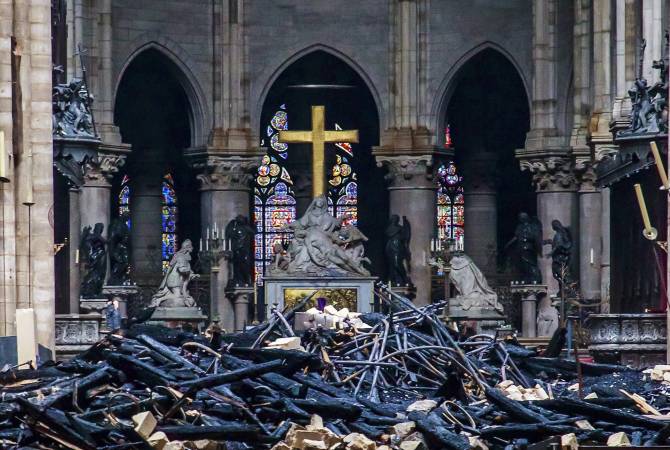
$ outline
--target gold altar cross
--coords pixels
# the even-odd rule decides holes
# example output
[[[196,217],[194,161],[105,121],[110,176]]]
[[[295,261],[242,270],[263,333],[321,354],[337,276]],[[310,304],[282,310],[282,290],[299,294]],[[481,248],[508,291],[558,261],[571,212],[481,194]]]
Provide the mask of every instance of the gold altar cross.
[[[313,199],[325,193],[325,143],[336,143],[341,142],[358,143],[358,130],[343,130],[331,131],[325,130],[325,106],[311,106],[311,130],[297,131],[280,131],[279,136],[279,141],[285,143],[312,143],[312,185]]]

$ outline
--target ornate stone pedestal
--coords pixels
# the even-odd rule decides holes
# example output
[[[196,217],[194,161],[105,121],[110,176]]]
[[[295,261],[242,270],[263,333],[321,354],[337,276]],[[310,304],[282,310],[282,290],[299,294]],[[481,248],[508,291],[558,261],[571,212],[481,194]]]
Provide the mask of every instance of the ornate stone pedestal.
[[[126,286],[104,286],[102,291],[103,295],[107,296],[108,300],[117,300],[119,303],[119,308],[122,318],[127,318],[127,307],[128,301],[132,299],[135,295],[139,293],[139,288],[134,285],[130,285]]]
[[[353,276],[347,277],[305,277],[301,278],[275,277],[270,276],[264,279],[265,287],[265,292],[266,314],[268,318],[271,313],[271,307],[276,305],[280,311],[284,308],[286,297],[292,290],[301,291],[308,291],[319,290],[324,291],[324,296],[327,296],[327,291],[332,290],[355,290],[356,300],[356,311],[365,313],[372,311],[374,296],[373,292],[374,288],[374,284],[377,280],[376,277]]]
[[[200,329],[207,321],[207,317],[204,315],[199,307],[157,307],[152,316],[149,323],[161,324],[171,328],[183,327],[184,325],[188,324],[196,329]]]
[[[644,313],[639,314],[591,314],[586,322],[590,332],[589,352],[593,354],[596,361],[629,365],[640,368],[652,366],[656,364],[665,364],[667,337],[665,313]]]
[[[491,308],[473,307],[467,310],[462,309],[459,302],[455,299],[449,299],[448,315],[448,319],[458,322],[473,322],[475,325],[475,333],[480,334],[495,335],[496,331],[504,325],[505,321],[505,316],[500,312]]]
[[[80,311],[86,314],[95,314],[104,315],[104,310],[107,305],[107,298],[102,297],[98,298],[80,298]]]
[[[56,353],[59,360],[67,359],[85,350],[97,342],[100,338],[100,333],[102,318],[101,314],[96,313],[91,314],[68,314],[56,315],[55,334]]]
[[[243,330],[244,326],[254,317],[250,317],[249,310],[249,305],[254,302],[254,287],[250,286],[237,286],[233,287],[226,288],[226,296],[231,302],[233,306],[234,316],[234,330],[239,331]]]
[[[522,299],[521,301],[522,305],[522,336],[526,338],[533,338],[537,336],[537,295],[541,293],[547,293],[547,285],[529,284],[511,284],[510,289],[512,294],[520,294]]]

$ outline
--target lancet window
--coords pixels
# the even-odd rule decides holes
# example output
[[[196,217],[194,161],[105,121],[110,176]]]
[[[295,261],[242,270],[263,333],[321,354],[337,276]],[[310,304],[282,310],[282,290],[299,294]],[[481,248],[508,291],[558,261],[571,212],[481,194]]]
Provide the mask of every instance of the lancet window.
[[[437,172],[437,234],[439,239],[453,239],[458,248],[463,248],[464,230],[464,198],[463,193],[462,178],[457,172],[457,168],[454,162],[452,161],[440,166]]]

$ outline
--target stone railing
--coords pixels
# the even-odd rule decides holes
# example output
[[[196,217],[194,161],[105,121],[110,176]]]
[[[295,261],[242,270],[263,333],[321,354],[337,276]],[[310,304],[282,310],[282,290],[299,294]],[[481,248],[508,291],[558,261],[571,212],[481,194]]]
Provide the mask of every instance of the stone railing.
[[[635,367],[647,367],[656,364],[664,364],[666,357],[667,333],[665,313],[642,313],[638,314],[590,314],[586,324],[590,332],[590,339],[589,350],[598,362],[609,362],[629,365]]]

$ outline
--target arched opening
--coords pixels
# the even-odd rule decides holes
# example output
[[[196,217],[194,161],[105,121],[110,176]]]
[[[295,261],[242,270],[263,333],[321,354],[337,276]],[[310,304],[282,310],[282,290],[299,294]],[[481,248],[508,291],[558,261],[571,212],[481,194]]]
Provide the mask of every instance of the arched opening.
[[[506,242],[513,236],[518,214],[523,211],[534,215],[536,210],[535,195],[530,174],[521,171],[513,150],[524,147],[525,137],[530,125],[528,100],[522,79],[511,61],[497,50],[487,48],[476,54],[462,66],[456,74],[449,88],[451,94],[444,112],[441,130],[443,145],[453,147],[454,157],[441,162],[445,169],[450,169],[449,163],[453,162],[461,180],[460,203],[453,204],[451,211],[459,211],[463,214],[453,214],[453,229],[462,227],[464,250],[485,273],[493,286],[507,284],[514,276],[514,265],[503,251]],[[443,183],[442,177],[438,176],[438,183]]]
[[[357,225],[368,238],[366,253],[373,262],[372,273],[383,276],[383,237],[374,230],[384,229],[388,208],[382,173],[375,163],[371,150],[379,142],[379,115],[372,93],[360,75],[343,60],[324,50],[316,50],[301,57],[285,69],[276,79],[269,90],[264,101],[260,121],[261,146],[267,150],[255,180],[254,218],[256,225],[256,270],[258,283],[272,252],[272,244],[288,237],[278,231],[284,223],[303,213],[311,200],[312,153],[310,144],[283,144],[278,142],[278,130],[307,130],[311,128],[311,106],[322,104],[325,108],[325,128],[331,130],[338,129],[359,129],[359,143],[326,144],[325,170],[326,184],[333,214]]]
[[[178,77],[179,69],[166,55],[155,49],[147,49],[136,56],[124,72],[117,91],[114,120],[120,131],[124,142],[131,144],[132,151],[113,184],[112,206],[113,218],[125,211],[130,217],[132,254],[131,271],[132,281],[148,289],[153,289],[161,279],[164,265],[185,238],[197,239],[200,233],[198,192],[194,174],[184,159],[183,150],[191,144],[193,109],[182,83],[183,77]],[[186,214],[189,220],[178,220]]]

